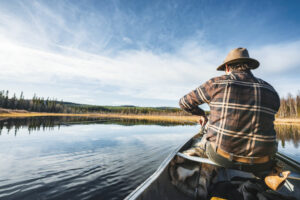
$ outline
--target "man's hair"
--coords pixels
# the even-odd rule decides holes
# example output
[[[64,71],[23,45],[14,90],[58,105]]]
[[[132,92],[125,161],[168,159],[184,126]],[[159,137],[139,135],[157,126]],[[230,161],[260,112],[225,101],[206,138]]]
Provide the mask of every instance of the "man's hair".
[[[229,69],[233,71],[250,71],[249,64],[247,63],[230,63],[232,64],[228,64]]]

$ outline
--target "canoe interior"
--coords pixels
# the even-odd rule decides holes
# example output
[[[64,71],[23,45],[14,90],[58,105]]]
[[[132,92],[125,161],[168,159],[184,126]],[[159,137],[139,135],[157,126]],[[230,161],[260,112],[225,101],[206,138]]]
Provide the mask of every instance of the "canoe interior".
[[[177,152],[181,152],[189,148],[192,143],[192,139],[191,139],[172,153],[165,160],[154,174],[129,195],[124,199],[129,200],[137,199],[142,200],[185,200],[196,199],[187,196],[183,193],[178,190],[171,182],[169,173],[169,169],[170,161],[175,157]],[[287,182],[278,192],[282,194],[292,196],[299,200],[300,196],[300,180],[295,180],[289,179]],[[280,154],[275,157],[284,165],[284,169],[292,171],[292,175],[300,177],[300,165],[299,163],[288,158],[281,154]]]
[[[179,191],[178,191],[170,181],[169,175],[168,172],[168,168],[165,168],[161,175],[160,175],[158,179],[155,180],[152,185],[144,190],[144,192],[136,199],[149,200],[153,200],[163,199],[167,200],[170,199],[176,200],[174,199],[188,200],[192,199],[181,192]]]

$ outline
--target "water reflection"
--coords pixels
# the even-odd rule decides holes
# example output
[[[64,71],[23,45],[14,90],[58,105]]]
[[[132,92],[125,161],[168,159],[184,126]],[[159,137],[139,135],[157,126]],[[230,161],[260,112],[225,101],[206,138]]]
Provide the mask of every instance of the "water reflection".
[[[2,134],[0,138],[0,199],[20,199],[24,200],[41,199],[122,199],[153,173],[168,154],[195,134],[198,130],[199,126],[183,126],[179,123],[156,122],[144,120],[114,119],[78,117],[33,117],[29,118],[0,118],[0,130]],[[279,143],[279,150],[300,162],[300,157],[298,148],[300,137],[300,126],[288,125],[276,126]]]
[[[3,130],[5,130],[7,134],[14,133],[15,137],[20,129],[27,129],[29,134],[34,131],[39,131],[54,130],[54,128],[60,129],[61,126],[67,126],[79,124],[113,124],[126,126],[141,125],[151,125],[168,126],[191,125],[195,125],[195,123],[164,122],[160,121],[154,121],[134,119],[107,118],[91,117],[66,117],[62,116],[58,117],[52,116],[48,116],[44,117],[36,117],[14,118],[0,118],[0,135],[3,134]],[[295,125],[288,124],[284,125],[276,125],[275,129],[277,133],[277,138],[280,143],[282,148],[286,147],[286,142],[293,143],[294,147],[297,148],[299,147],[300,139],[300,125]]]
[[[79,124],[84,124],[88,125],[95,124],[113,124],[126,126],[143,125],[149,125],[170,126],[191,125],[195,125],[195,123],[164,122],[160,121],[154,121],[134,119],[107,118],[91,117],[69,117],[61,116],[57,117],[53,116],[48,116],[44,117],[35,117],[13,118],[0,118],[0,135],[3,134],[3,130],[5,130],[7,134],[14,133],[12,134],[16,135],[20,129],[27,129],[29,134],[35,131],[41,131],[54,130],[54,128],[60,129],[61,126],[67,126]],[[277,138],[283,148],[286,146],[286,142],[293,143],[294,147],[298,148],[300,141],[300,125],[295,125],[288,124],[284,125],[276,125],[275,129],[277,133]]]
[[[40,131],[53,130],[56,126],[58,129],[62,126],[66,126],[78,124],[115,124],[127,126],[140,125],[152,125],[169,126],[188,125],[192,125],[196,123],[186,123],[188,122],[183,123],[173,122],[151,121],[147,120],[131,119],[110,118],[88,117],[66,117],[62,116],[58,117],[52,116],[45,117],[36,117],[14,118],[0,118],[0,136],[2,133],[2,129],[6,129],[8,134],[13,131],[16,136],[20,129],[27,128],[30,135],[31,131]]]
[[[291,143],[292,142],[295,148],[297,148],[299,147],[300,137],[300,125],[292,125],[289,124],[285,125],[276,125],[275,128],[277,134],[277,138],[279,142],[280,142],[282,147],[285,148],[287,142]]]
[[[3,130],[0,139],[0,199],[20,199],[24,200],[43,199],[81,199],[122,199],[153,173],[168,154],[195,134],[199,127],[195,126],[173,126],[179,124],[162,124],[158,126],[152,122],[142,121],[93,118],[62,118],[45,117],[41,118],[2,119],[0,123]],[[16,138],[12,133],[14,129],[18,129]],[[28,130],[34,132],[34,134],[28,134]],[[10,130],[9,134],[5,134],[8,128]],[[147,124],[145,125],[131,126],[137,124]]]

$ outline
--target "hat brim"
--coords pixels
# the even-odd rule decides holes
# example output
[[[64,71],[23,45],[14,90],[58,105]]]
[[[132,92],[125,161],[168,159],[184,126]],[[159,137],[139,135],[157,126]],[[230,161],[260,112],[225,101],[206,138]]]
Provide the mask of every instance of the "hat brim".
[[[232,60],[231,60],[227,62],[224,63],[217,68],[218,71],[225,71],[225,65],[228,64],[240,62],[243,62],[248,63],[250,69],[254,69],[258,68],[260,64],[257,60],[250,58],[240,58]]]

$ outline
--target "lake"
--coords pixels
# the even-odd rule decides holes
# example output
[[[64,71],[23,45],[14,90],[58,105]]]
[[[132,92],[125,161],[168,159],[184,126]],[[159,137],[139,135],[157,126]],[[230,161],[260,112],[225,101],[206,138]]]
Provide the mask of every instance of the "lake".
[[[143,120],[131,120],[88,118],[79,117],[75,118],[63,117],[31,117],[33,118],[0,119],[0,199],[122,199],[152,174],[168,154],[186,141],[198,131],[201,126],[193,125],[182,125],[174,123],[155,123]],[[300,141],[300,126],[285,125],[276,127],[280,151],[300,161],[299,145]]]

